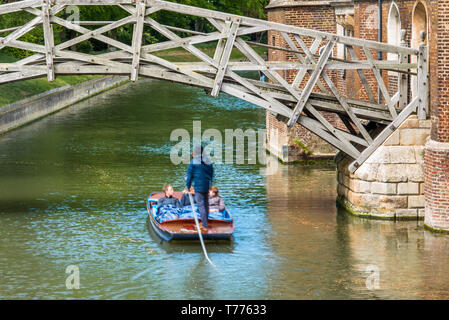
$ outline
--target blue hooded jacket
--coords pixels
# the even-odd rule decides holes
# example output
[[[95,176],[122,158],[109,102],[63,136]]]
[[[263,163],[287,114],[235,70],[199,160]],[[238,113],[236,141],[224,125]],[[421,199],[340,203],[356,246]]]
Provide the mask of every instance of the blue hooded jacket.
[[[212,185],[214,170],[210,160],[206,157],[195,156],[189,165],[187,174],[186,183],[186,187],[189,191],[193,182],[195,192],[203,193],[207,193]]]

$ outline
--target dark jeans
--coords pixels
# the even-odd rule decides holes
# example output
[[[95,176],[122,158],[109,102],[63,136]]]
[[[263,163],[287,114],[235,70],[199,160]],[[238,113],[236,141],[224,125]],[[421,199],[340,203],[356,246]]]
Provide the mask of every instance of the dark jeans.
[[[209,193],[207,192],[205,193],[195,192],[195,198],[201,218],[202,223],[204,227],[208,228],[208,224],[209,206]]]

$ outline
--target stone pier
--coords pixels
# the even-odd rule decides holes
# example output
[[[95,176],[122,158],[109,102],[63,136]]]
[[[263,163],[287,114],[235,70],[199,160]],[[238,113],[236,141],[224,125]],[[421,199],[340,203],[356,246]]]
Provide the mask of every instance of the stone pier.
[[[417,116],[411,116],[402,125],[354,174],[349,173],[348,166],[354,160],[346,156],[337,157],[338,177],[338,202],[352,213],[357,215],[385,219],[424,219],[425,211],[424,181],[425,183],[424,166],[425,143],[430,134],[431,120],[418,120]]]

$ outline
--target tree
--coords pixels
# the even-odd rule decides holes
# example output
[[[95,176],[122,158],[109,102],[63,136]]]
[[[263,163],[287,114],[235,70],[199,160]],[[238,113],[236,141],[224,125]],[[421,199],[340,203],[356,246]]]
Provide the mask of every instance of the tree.
[[[172,2],[240,15],[262,19],[266,18],[265,8],[268,4],[270,0],[171,0]],[[162,24],[203,32],[210,32],[214,29],[207,19],[170,12],[164,11],[158,11],[151,16]],[[118,6],[80,6],[80,20],[89,20],[116,21],[125,17],[129,14]],[[9,14],[2,15],[0,21],[0,29],[20,26],[31,20],[35,15],[22,11]],[[126,25],[108,32],[108,36],[116,39],[124,43],[131,44],[133,29],[133,25]],[[79,35],[78,33],[55,24],[53,28],[55,32],[55,44],[71,39]],[[33,43],[44,44],[43,30],[41,25],[22,37],[21,40]],[[146,41],[152,43],[166,39],[158,32],[146,26],[144,32]],[[107,50],[107,45],[99,41],[91,39],[79,46],[87,49],[92,48],[96,51]],[[23,50],[6,47],[0,51],[21,58],[25,57],[33,53]],[[71,14],[63,11],[57,15],[61,17],[66,18]],[[0,4],[11,2],[10,0],[0,0]],[[5,33],[0,35],[2,38],[9,33]],[[177,33],[185,37],[187,34]],[[86,27],[92,29],[99,27]]]

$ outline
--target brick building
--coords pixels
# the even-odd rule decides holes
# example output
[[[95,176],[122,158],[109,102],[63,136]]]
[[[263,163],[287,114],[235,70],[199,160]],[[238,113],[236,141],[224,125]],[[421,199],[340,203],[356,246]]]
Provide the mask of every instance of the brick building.
[[[337,0],[333,1],[311,0],[306,1],[292,0],[272,0],[267,8],[268,20],[333,33],[417,48],[421,41],[420,34],[425,31],[425,42],[429,45],[430,55],[430,98],[431,124],[430,135],[425,146],[423,170],[423,191],[422,197],[425,202],[425,224],[432,229],[449,231],[449,0],[382,0]],[[316,153],[328,153],[332,151],[325,142],[299,126],[288,128],[271,114],[267,113],[267,132],[274,128],[280,129],[280,143],[268,142],[268,149],[286,161],[296,160],[301,152],[297,150],[294,141],[301,141]],[[348,97],[364,99],[359,79],[353,71],[331,74],[340,88],[345,91]],[[294,56],[288,52],[271,49],[269,53],[269,60],[295,60]],[[397,76],[384,72],[383,77],[389,89],[393,90],[397,84]],[[268,39],[270,46],[285,46],[280,35],[270,32]],[[347,53],[344,47],[338,46],[334,50],[334,56],[344,57]],[[416,84],[412,78],[410,85],[409,99],[416,95]],[[287,73],[282,75],[291,82],[295,75]],[[405,39],[401,43],[401,30],[405,30]],[[338,119],[328,115],[324,115],[335,123]],[[395,59],[384,55],[378,59]],[[377,96],[377,87],[373,92]]]
[[[304,145],[316,155],[327,155],[332,156],[336,154],[336,149],[297,124],[293,128],[288,128],[284,122],[277,120],[275,116],[267,111],[267,126],[268,136],[267,147],[269,151],[277,156],[284,162],[292,162],[304,158]],[[330,5],[330,1],[286,1],[279,0],[275,1],[271,1],[267,8],[268,12],[268,20],[281,23],[294,25],[332,33],[337,33],[337,28],[335,12],[334,8]],[[268,55],[268,59],[272,61],[296,61],[294,54],[279,50],[269,50]],[[285,42],[280,33],[274,32],[269,32],[268,37],[269,45],[280,47],[287,47]],[[291,72],[285,72],[282,74],[289,82],[293,81],[295,74]],[[336,116],[332,114],[324,114],[327,119],[332,123],[337,122]],[[279,137],[271,136],[275,129],[279,133]],[[310,45],[305,39],[306,44]],[[306,77],[304,82],[309,78]]]

